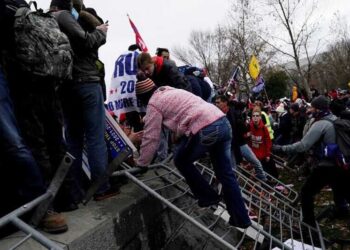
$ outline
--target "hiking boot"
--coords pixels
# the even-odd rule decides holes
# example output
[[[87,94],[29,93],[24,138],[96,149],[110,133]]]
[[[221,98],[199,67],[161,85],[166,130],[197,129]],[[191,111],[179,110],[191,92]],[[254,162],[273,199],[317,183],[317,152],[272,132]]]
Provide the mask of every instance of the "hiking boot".
[[[45,232],[53,234],[57,234],[66,232],[68,229],[68,225],[67,227],[66,221],[63,215],[54,211],[50,210],[49,209],[46,213],[46,214],[40,223],[40,228]]]
[[[102,193],[96,194],[94,196],[94,200],[97,201],[101,201],[111,197],[115,196],[120,193],[119,187],[115,186],[110,187],[109,189]]]

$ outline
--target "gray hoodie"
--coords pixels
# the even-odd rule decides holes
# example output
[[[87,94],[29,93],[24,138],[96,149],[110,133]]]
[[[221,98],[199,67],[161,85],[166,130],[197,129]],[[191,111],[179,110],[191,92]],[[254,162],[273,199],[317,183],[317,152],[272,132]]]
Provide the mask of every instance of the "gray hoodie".
[[[289,153],[300,152],[304,152],[308,150],[313,146],[319,146],[325,145],[331,143],[336,143],[336,135],[334,127],[331,121],[334,121],[338,118],[334,115],[330,114],[313,123],[311,127],[308,131],[300,141],[293,144],[282,146],[282,151]]]

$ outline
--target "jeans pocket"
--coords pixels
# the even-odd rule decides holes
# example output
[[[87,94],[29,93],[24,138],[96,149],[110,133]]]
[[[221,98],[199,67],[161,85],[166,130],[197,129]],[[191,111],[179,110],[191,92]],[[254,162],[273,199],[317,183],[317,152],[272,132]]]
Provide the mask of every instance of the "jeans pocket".
[[[218,126],[210,126],[206,128],[205,128],[200,131],[200,144],[204,146],[210,146],[215,144],[218,140],[219,130]]]

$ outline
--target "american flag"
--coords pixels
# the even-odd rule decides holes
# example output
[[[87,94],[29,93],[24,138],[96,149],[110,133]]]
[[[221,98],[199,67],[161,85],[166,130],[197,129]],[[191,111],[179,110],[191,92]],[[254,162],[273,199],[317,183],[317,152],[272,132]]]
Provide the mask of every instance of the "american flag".
[[[133,22],[130,18],[128,14],[129,21],[132,28],[135,34],[136,38],[136,43],[140,48],[142,52],[148,52],[148,49],[139,32],[138,31],[138,30]]]

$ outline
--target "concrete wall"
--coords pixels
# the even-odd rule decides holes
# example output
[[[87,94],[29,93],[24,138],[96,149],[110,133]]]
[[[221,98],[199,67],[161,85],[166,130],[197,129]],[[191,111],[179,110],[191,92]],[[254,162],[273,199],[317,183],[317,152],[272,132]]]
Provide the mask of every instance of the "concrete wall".
[[[165,207],[161,202],[150,196],[144,191],[132,183],[130,183],[122,187],[120,195],[100,202],[90,202],[87,206],[83,206],[78,210],[65,214],[69,227],[69,231],[63,234],[57,235],[44,234],[66,249],[73,250],[94,250],[99,249],[103,250],[122,249],[128,250],[143,249],[203,249],[204,245],[208,249],[222,249],[207,238],[209,237],[201,232],[175,213]],[[4,239],[0,240],[0,250],[8,249],[12,245],[23,237],[23,233],[19,232]],[[34,250],[46,249],[31,240],[17,249]],[[182,199],[181,203],[194,202],[190,198],[188,201]]]

